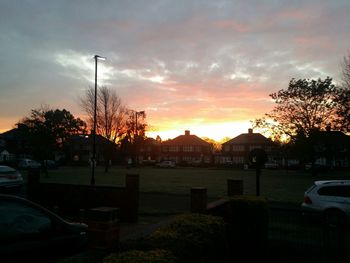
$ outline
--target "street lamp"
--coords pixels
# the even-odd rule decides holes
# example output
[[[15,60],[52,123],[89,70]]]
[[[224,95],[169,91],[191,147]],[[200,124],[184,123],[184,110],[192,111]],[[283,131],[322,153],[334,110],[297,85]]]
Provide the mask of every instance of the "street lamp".
[[[97,119],[96,121],[97,115],[97,61],[100,60],[106,60],[106,57],[98,56],[100,55],[96,55],[94,56],[95,64],[95,82],[94,101],[94,110],[93,129],[93,145],[92,162],[92,166],[91,185],[94,185],[95,183],[95,176],[96,156],[96,125]]]
[[[134,137],[135,147],[135,162],[138,163],[138,152],[137,145],[138,129],[137,124],[138,116],[140,115],[144,117],[145,115],[145,111],[135,111],[135,133]]]

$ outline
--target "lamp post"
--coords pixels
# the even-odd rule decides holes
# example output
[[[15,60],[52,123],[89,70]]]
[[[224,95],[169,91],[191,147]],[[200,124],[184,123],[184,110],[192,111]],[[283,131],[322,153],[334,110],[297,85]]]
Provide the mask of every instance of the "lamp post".
[[[97,62],[99,59],[102,60],[106,60],[106,58],[98,55],[96,55],[94,56],[95,64],[95,82],[94,101],[94,110],[93,129],[93,143],[92,162],[92,169],[91,182],[90,180],[91,185],[94,185],[95,183],[95,176],[96,156],[96,136],[97,108]]]
[[[137,145],[138,129],[137,125],[138,115],[144,116],[145,115],[145,111],[135,111],[135,133],[134,137],[135,147],[135,162],[138,163],[138,150]]]

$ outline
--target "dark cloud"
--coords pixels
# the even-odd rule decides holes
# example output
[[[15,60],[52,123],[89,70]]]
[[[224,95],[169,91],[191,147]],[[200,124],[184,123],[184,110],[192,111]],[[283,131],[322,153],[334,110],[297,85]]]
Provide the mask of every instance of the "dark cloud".
[[[147,109],[150,122],[172,121],[180,126],[185,122],[205,122],[242,120],[257,117],[273,107],[267,95],[279,89],[285,88],[291,78],[322,78],[330,76],[338,80],[340,71],[340,62],[349,47],[349,36],[348,32],[350,3],[346,1],[194,1],[181,0],[127,1],[67,1],[4,1],[0,2],[0,77],[1,93],[0,130],[9,128],[9,119],[15,121],[43,103],[70,110],[77,115],[82,114],[76,99],[82,95],[84,89],[93,84],[93,54],[107,56],[108,60],[99,64],[101,83],[115,88],[129,106],[136,109]]]

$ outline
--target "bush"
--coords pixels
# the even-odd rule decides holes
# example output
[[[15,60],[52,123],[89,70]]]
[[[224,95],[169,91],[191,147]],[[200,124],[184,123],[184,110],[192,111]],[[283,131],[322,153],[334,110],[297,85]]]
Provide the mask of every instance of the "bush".
[[[267,200],[262,197],[239,196],[241,197],[233,197],[229,199],[228,204],[230,213],[229,218],[225,218],[229,225],[229,235],[231,246],[238,249],[236,250],[243,253],[250,252],[249,255],[253,251],[258,254],[264,253],[268,240],[268,233],[269,211]]]
[[[158,249],[154,249],[154,250],[145,251],[137,250],[132,250],[124,252],[117,254],[111,254],[106,257],[103,259],[103,263],[173,263],[177,262],[176,259],[172,253],[172,252],[165,250]]]
[[[150,235],[149,242],[155,247],[171,250],[180,262],[222,262],[221,256],[223,260],[226,256],[226,225],[222,218],[216,217],[209,215],[197,214],[179,215],[167,226],[160,228]]]

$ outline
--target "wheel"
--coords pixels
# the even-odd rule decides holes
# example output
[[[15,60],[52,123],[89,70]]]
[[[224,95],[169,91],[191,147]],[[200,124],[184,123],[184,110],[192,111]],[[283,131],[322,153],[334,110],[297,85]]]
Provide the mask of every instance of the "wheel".
[[[331,210],[326,210],[324,216],[324,221],[327,226],[332,227],[345,227],[347,224],[347,220],[346,216],[342,211],[334,209],[329,209]]]

